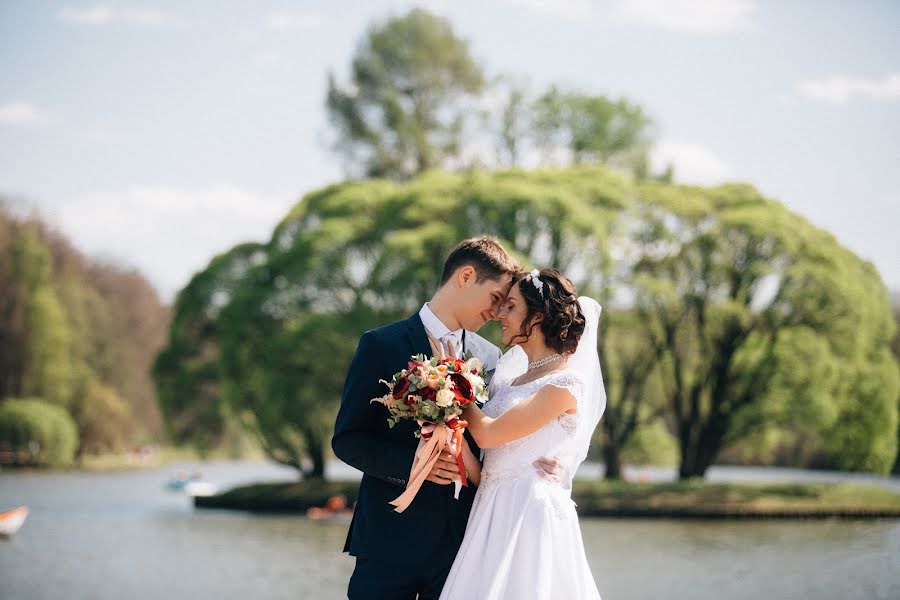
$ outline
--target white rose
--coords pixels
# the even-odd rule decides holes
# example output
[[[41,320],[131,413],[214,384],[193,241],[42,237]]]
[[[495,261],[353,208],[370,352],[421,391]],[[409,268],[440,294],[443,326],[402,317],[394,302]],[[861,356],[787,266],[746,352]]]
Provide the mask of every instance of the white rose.
[[[436,402],[437,406],[444,407],[448,407],[452,405],[455,397],[454,393],[450,390],[446,389],[442,389],[437,392],[436,397]]]
[[[476,357],[472,357],[464,364],[464,368],[466,373],[470,373],[473,369],[479,372],[483,372],[483,363]]]

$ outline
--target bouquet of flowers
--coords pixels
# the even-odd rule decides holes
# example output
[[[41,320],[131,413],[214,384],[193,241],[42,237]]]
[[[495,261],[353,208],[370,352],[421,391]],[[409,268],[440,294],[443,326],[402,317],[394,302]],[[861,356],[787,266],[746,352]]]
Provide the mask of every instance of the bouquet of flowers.
[[[421,428],[414,433],[420,438],[405,493],[391,502],[397,512],[402,512],[411,502],[431,471],[441,452],[447,447],[456,457],[461,479],[455,482],[455,496],[458,500],[461,487],[467,486],[465,468],[462,455],[463,433],[467,423],[461,417],[463,408],[471,402],[487,400],[487,388],[483,377],[484,367],[480,360],[469,354],[465,360],[441,356],[428,358],[420,354],[411,357],[406,368],[393,375],[391,383],[380,379],[389,389],[389,393],[371,401],[383,404],[389,411],[388,423],[392,427],[401,420],[415,419]]]

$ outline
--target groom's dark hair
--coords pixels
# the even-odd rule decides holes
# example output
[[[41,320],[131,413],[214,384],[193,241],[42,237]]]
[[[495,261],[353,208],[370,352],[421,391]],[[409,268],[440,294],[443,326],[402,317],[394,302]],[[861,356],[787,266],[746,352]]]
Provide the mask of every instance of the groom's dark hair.
[[[458,269],[464,266],[472,266],[477,274],[476,281],[480,282],[485,279],[496,280],[505,274],[516,274],[521,270],[521,266],[503,247],[495,238],[488,236],[482,236],[464,240],[451,251],[445,262],[440,285],[444,285]]]

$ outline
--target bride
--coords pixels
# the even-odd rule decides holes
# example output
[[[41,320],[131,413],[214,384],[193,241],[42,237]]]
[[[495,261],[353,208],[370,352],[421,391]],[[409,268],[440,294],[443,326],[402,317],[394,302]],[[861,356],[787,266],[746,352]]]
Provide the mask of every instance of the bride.
[[[596,346],[600,305],[588,297],[577,298],[574,285],[556,269],[533,270],[514,283],[499,314],[505,343],[514,346],[500,361],[491,384],[491,397],[482,410],[471,404],[463,415],[476,442],[485,451],[479,484],[462,543],[441,593],[440,599],[600,599],[588,564],[571,493],[571,480],[579,464],[585,459],[591,437],[606,403]],[[567,473],[562,478],[549,479],[533,466],[537,458],[556,455]]]

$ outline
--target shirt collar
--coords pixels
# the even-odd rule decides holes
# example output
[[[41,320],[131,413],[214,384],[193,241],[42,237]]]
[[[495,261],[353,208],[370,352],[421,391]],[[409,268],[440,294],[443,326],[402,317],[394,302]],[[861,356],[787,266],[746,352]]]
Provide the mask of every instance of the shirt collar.
[[[426,302],[419,311],[419,315],[426,329],[435,339],[439,340],[451,332],[460,340],[462,333],[462,328],[452,331],[435,315]]]

